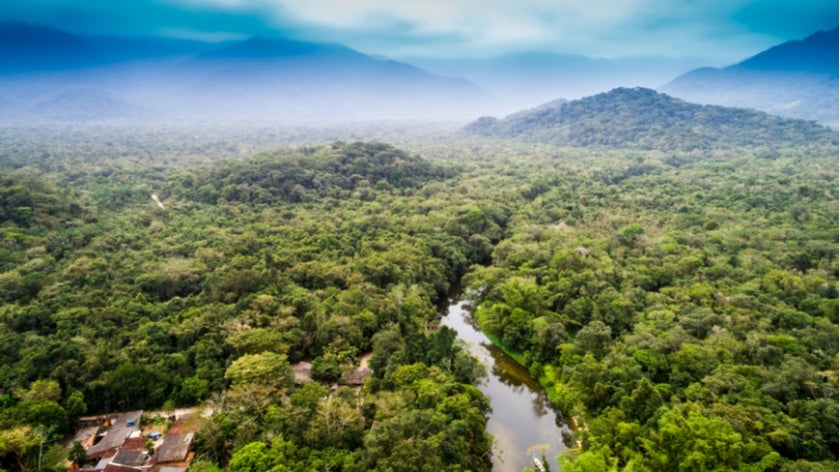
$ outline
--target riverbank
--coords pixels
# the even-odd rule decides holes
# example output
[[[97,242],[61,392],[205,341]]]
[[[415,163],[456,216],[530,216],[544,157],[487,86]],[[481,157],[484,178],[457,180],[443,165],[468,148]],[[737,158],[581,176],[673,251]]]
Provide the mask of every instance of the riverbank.
[[[471,304],[470,313],[481,331],[492,343],[495,346],[517,362],[520,366],[531,374],[530,368],[527,364],[524,353],[516,351],[511,349],[502,342],[500,337],[487,328],[487,320],[480,316],[476,317]],[[530,376],[539,384],[554,405],[557,409],[560,402],[555,390],[556,383],[550,379],[552,376],[546,375],[545,369],[541,369],[540,375],[536,378],[532,375]],[[574,421],[572,429],[577,431],[577,420],[571,417]]]
[[[441,323],[457,332],[458,338],[465,342],[471,354],[477,358],[487,370],[488,376],[478,387],[490,401],[492,411],[488,416],[487,430],[494,438],[493,472],[520,472],[526,468],[533,468],[534,450],[545,451],[547,457],[554,457],[565,448],[562,438],[565,426],[539,382],[532,378],[521,362],[502,351],[484,334],[472,317],[469,309],[454,298],[443,315]]]

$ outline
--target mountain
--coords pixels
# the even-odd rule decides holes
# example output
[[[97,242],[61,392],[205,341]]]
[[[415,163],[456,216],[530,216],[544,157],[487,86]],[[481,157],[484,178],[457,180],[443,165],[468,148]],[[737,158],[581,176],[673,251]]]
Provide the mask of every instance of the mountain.
[[[230,44],[204,52],[199,57],[207,59],[275,59],[295,57],[318,57],[332,59],[344,58],[353,59],[361,59],[370,57],[342,45],[332,44],[323,44],[299,41],[284,38],[278,39],[270,39],[257,35],[246,40]]]
[[[838,28],[827,31],[818,32],[802,40],[790,41],[776,46],[738,63],[721,69],[707,68],[696,69],[680,76],[663,86],[658,90],[694,102],[752,108],[783,116],[813,120],[836,128],[838,124]]]
[[[473,83],[462,79],[449,79],[397,61],[377,59],[342,45],[307,42],[284,38],[255,37],[242,41],[215,44],[164,38],[123,38],[88,36],[82,37],[48,27],[4,22],[0,27],[0,39],[6,38],[0,50],[0,85],[4,99],[12,103],[0,121],[55,118],[64,120],[143,119],[197,123],[220,122],[224,123],[372,119],[467,119],[488,111],[492,98]]]
[[[618,88],[607,92],[547,108],[537,108],[530,111],[517,113],[501,120],[486,116],[466,126],[463,130],[469,134],[491,137],[514,138],[535,142],[546,142],[572,146],[599,146],[621,148],[693,150],[746,146],[770,146],[802,143],[837,142],[836,133],[825,127],[807,121],[783,118],[752,110],[693,104],[644,88]]]
[[[15,73],[44,70],[54,70],[85,66],[96,63],[101,59],[99,52],[90,44],[79,37],[63,31],[45,26],[18,22],[0,22],[0,73]]]
[[[32,117],[43,120],[62,121],[95,121],[137,118],[143,117],[144,113],[140,108],[116,97],[112,94],[106,91],[98,89],[72,89],[63,91],[55,96],[41,101],[29,108]]]
[[[490,101],[490,97],[475,85],[463,79],[450,79],[429,73],[412,65],[391,60],[376,59],[342,45],[310,43],[290,40],[255,37],[245,41],[225,46],[202,54],[185,64],[177,73],[195,78],[193,86],[185,92],[185,97],[195,109],[208,109],[234,117],[269,115],[274,118],[294,120],[318,119],[322,117],[369,119],[373,118],[452,117],[466,118]]]
[[[188,57],[203,53],[213,48],[217,45],[200,41],[161,37],[123,36],[81,35],[81,39],[94,47],[103,59],[110,62],[117,62],[141,59],[176,57]]]
[[[802,40],[790,41],[771,48],[739,63],[735,67],[743,69],[770,71],[782,71],[786,70],[838,75],[838,27],[831,30],[818,32]]]

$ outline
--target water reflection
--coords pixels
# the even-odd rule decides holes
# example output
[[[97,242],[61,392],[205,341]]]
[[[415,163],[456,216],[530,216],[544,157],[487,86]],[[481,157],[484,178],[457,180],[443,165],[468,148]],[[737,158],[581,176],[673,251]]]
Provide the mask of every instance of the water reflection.
[[[500,472],[521,472],[524,467],[533,467],[532,458],[544,453],[552,465],[557,454],[563,449],[562,432],[564,427],[561,416],[553,408],[546,394],[537,382],[531,378],[528,371],[494,345],[489,340],[477,327],[468,310],[457,302],[450,304],[441,323],[455,330],[460,338],[468,344],[471,352],[484,364],[489,373],[488,379],[479,387],[490,399],[492,411],[488,419],[487,429],[496,439],[493,470]]]
[[[481,347],[488,351],[493,359],[492,375],[496,377],[505,385],[511,388],[517,395],[532,394],[533,398],[532,405],[534,413],[538,418],[549,414],[554,414],[560,419],[559,415],[554,409],[547,395],[537,381],[531,378],[529,373],[519,364],[502,351],[501,349],[490,343],[482,343]]]

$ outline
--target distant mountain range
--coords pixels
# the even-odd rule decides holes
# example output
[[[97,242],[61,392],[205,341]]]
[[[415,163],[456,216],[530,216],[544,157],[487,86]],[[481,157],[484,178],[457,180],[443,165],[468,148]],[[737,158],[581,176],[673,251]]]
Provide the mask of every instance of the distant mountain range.
[[[464,61],[417,59],[424,70],[408,63],[369,56],[346,46],[258,36],[242,41],[216,43],[153,37],[81,36],[40,25],[7,22],[0,24],[0,122],[151,120],[155,122],[223,123],[408,119],[470,119],[481,115],[506,113],[556,98],[588,95],[619,86],[652,85],[662,83],[661,77],[673,76],[682,63],[651,58],[609,60],[550,53],[530,53]],[[699,68],[675,79],[660,90],[689,101],[753,108],[780,115],[809,119],[838,127],[837,29],[783,44],[724,69]],[[544,106],[555,111],[561,102]]]
[[[590,57],[582,55],[544,52],[506,54],[494,57],[463,60],[451,59],[405,58],[409,62],[435,73],[466,78],[498,97],[503,104],[505,114],[560,97],[569,99],[587,96],[622,86],[635,86],[656,87],[678,74],[703,63],[697,59],[691,58],[634,57],[607,59]]]
[[[41,120],[65,120],[80,121],[150,119],[162,120],[235,122],[413,118],[469,118],[487,109],[492,100],[486,92],[466,80],[445,78],[404,63],[376,59],[341,45],[255,37],[244,41],[214,44],[172,39],[144,38],[83,37],[43,26],[18,23],[0,23],[0,102],[6,105],[0,121]]]
[[[782,146],[797,143],[837,143],[837,134],[828,128],[808,121],[784,118],[752,110],[688,103],[650,89],[640,88],[618,88],[611,91],[573,101],[516,113],[500,120],[486,116],[466,126],[463,131],[470,134],[491,137],[520,139],[526,141],[552,143],[577,147],[598,146],[617,148],[697,150],[743,146]]]
[[[753,108],[777,115],[812,120],[838,128],[838,28],[828,31],[821,31],[802,40],[783,43],[760,53],[741,62],[721,69],[709,68],[696,69],[680,76],[658,90],[694,102]]]

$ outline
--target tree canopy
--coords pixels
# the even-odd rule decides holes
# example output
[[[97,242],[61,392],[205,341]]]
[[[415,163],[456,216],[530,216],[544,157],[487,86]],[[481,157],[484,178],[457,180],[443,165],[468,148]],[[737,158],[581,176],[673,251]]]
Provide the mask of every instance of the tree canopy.
[[[0,467],[11,472],[34,469],[38,444],[56,442],[84,413],[204,403],[214,409],[196,433],[197,470],[489,470],[492,440],[484,430],[489,404],[477,387],[483,372],[447,329],[438,329],[439,306],[454,289],[465,286],[475,298],[475,317],[490,336],[525,365],[564,414],[580,425],[561,460],[569,470],[837,470],[838,222],[836,139],[808,125],[759,116],[757,122],[786,128],[784,137],[761,144],[748,126],[726,145],[676,133],[674,146],[659,146],[650,131],[603,147],[563,146],[539,140],[492,140],[461,135],[434,138],[389,135],[407,150],[376,142],[283,147],[246,156],[223,137],[198,139],[164,133],[112,134],[98,130],[0,132],[0,189]],[[316,382],[294,385],[291,365],[310,361]],[[344,380],[365,359],[373,374],[360,386]],[[667,100],[647,92],[618,91],[632,104]]]

